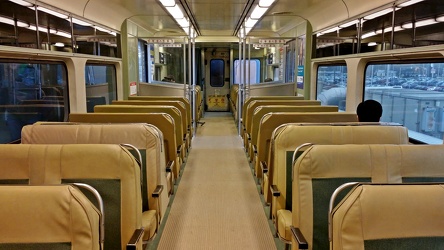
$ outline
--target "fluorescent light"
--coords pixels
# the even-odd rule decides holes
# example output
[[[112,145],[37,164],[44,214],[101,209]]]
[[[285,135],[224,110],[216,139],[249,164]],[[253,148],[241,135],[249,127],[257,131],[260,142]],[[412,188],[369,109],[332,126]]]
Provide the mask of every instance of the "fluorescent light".
[[[185,18],[181,18],[183,19],[176,19],[176,20],[178,23],[182,28],[189,27],[189,23],[187,19]]]
[[[405,7],[413,4],[417,4],[416,3],[424,1],[425,0],[410,0],[412,1],[408,1],[397,5],[399,7]]]
[[[440,22],[444,22],[444,16],[440,16],[436,18],[436,21]]]
[[[172,15],[174,19],[180,19],[184,18],[184,15],[178,5],[174,5],[173,7],[166,7],[167,11]]]
[[[175,0],[160,0],[161,4],[165,7],[174,7],[172,6],[176,5]]]
[[[261,7],[269,7],[273,4],[275,0],[259,0],[258,6],[259,5]]]
[[[59,47],[64,47],[65,45],[65,44],[61,42],[58,42],[54,44],[54,46]]]
[[[396,32],[404,29],[400,26],[395,26],[394,28],[394,32]],[[392,27],[388,27],[384,29],[384,33],[388,33],[392,31]],[[382,30],[378,30],[377,29],[376,34],[382,34]]]
[[[246,35],[247,34],[251,31],[252,27],[246,27],[245,30]]]
[[[14,3],[18,4],[22,6],[28,7],[32,7],[33,5],[34,4],[21,0],[8,0]]]
[[[367,46],[375,46],[378,44],[375,42],[369,42]]]
[[[71,34],[70,34],[66,32],[61,31],[57,31],[56,35],[68,38],[71,38]]]
[[[37,9],[43,12],[45,12],[52,15],[63,19],[67,19],[69,17],[66,15],[52,10],[39,6],[38,5]],[[29,8],[33,9],[32,7]]]
[[[416,22],[415,25],[415,27],[420,27],[429,25],[437,23],[438,22],[434,19],[424,19],[426,20],[421,20]],[[411,22],[407,23],[405,23],[401,25],[403,29],[409,29],[413,28],[413,23]]]
[[[323,34],[328,33],[334,32],[340,29],[338,28],[340,27],[333,27],[333,28],[326,30],[322,32]]]
[[[340,28],[343,28],[348,27],[355,24],[359,22],[359,20],[355,20],[339,25]]]
[[[363,39],[376,35],[376,33],[377,32],[373,31],[362,35],[361,38],[362,39]]]
[[[3,23],[11,25],[15,25],[15,24],[14,20],[8,18],[2,17],[0,17],[0,22]]]
[[[419,27],[431,25],[436,23],[438,22],[434,19],[424,19],[426,20],[421,20],[416,22],[415,25],[417,27]]]
[[[255,26],[255,25],[258,21],[258,19],[256,19],[248,18],[246,22],[245,21],[245,26],[251,28]]]
[[[79,25],[84,26],[91,26],[93,25],[89,23],[82,20],[76,18],[72,18],[72,22]]]
[[[365,16],[364,19],[367,20],[373,19],[380,16],[384,15],[393,11],[393,8],[387,8],[389,9],[385,9],[369,15]]]
[[[260,5],[256,5],[256,6],[250,16],[253,19],[259,19],[265,14],[268,9],[269,8],[262,8],[258,6]]]

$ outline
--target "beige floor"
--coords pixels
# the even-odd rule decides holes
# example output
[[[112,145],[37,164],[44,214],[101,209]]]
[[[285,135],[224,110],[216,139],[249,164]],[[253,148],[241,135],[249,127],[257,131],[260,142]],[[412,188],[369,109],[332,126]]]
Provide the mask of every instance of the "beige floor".
[[[198,128],[198,132],[192,143],[192,148],[190,153],[164,228],[157,249],[268,249],[277,249],[270,229],[258,191],[243,149],[241,140],[237,133],[233,117],[228,113],[206,113],[205,117],[201,120],[206,122],[204,126]]]

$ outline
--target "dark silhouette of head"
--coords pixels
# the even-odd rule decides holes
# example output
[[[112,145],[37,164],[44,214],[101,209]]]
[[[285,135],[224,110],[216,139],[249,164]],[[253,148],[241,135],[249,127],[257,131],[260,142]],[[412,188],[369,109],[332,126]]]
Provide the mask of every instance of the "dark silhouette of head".
[[[360,103],[357,108],[357,113],[359,122],[379,122],[383,112],[381,104],[379,102],[370,99]]]

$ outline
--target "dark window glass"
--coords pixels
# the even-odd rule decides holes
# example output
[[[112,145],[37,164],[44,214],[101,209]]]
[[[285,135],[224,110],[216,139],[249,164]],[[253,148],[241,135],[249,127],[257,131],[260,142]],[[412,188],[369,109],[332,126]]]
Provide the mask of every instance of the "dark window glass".
[[[113,101],[117,99],[117,95],[116,72],[115,67],[111,65],[87,64],[85,70],[86,95],[87,103],[87,112],[94,112],[94,105],[109,104]]]
[[[214,59],[210,61],[210,85],[213,87],[223,87],[224,85],[224,73],[225,65],[224,60],[220,59]]]
[[[21,128],[25,125],[32,124],[38,121],[64,121],[67,116],[68,112],[67,73],[65,65],[60,63],[38,62],[5,62],[0,62],[0,110],[1,114],[0,123],[0,143],[8,143],[20,139],[21,135]]]

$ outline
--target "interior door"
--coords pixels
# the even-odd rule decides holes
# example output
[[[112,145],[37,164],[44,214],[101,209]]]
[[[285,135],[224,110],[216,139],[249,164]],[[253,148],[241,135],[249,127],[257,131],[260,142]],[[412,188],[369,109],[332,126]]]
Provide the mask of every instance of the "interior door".
[[[211,48],[206,50],[205,55],[206,74],[205,81],[205,105],[207,111],[229,111],[229,108],[227,94],[229,94],[229,77],[230,73],[229,60],[229,49],[221,48]]]

